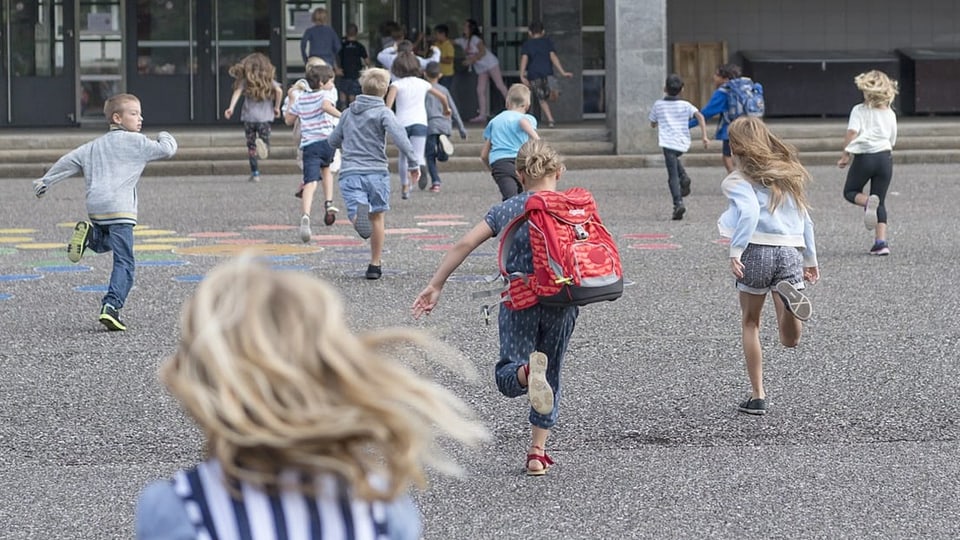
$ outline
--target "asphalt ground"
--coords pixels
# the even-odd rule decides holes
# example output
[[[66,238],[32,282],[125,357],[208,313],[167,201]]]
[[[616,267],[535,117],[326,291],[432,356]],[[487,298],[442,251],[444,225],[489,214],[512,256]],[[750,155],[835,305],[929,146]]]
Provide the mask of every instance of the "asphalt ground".
[[[72,179],[36,201],[28,179],[0,181],[0,299],[0,539],[107,539],[132,537],[134,505],[141,486],[202,458],[199,434],[157,382],[156,367],[176,347],[178,310],[206,271],[225,258],[209,254],[249,242],[267,242],[279,270],[304,270],[333,282],[344,294],[351,325],[358,330],[406,324],[431,331],[471,359],[480,376],[473,383],[440,368],[431,373],[469,402],[492,433],[491,441],[475,448],[450,448],[465,469],[463,479],[432,475],[428,491],[416,494],[428,539],[787,538],[951,538],[960,535],[957,330],[960,291],[953,282],[960,246],[956,166],[897,165],[889,200],[891,256],[869,257],[871,240],[858,211],[840,197],[844,174],[833,167],[813,167],[812,202],[823,279],[809,290],[815,310],[797,350],[778,346],[772,308],[767,307],[762,333],[770,411],[764,418],[738,414],[735,406],[749,391],[740,344],[739,310],[724,247],[717,243],[716,219],[727,205],[718,188],[724,172],[717,167],[689,169],[694,182],[685,219],[674,223],[663,170],[568,170],[562,183],[585,185],[595,193],[602,215],[619,242],[628,285],[620,301],[583,308],[563,370],[564,392],[560,419],[547,448],[558,463],[545,477],[529,478],[522,474],[529,433],[525,399],[506,399],[497,392],[491,373],[498,354],[496,321],[486,326],[470,293],[483,287],[475,280],[494,271],[496,246],[491,240],[463,265],[432,316],[416,323],[409,316],[410,305],[435,268],[446,246],[478,220],[499,197],[492,181],[483,173],[449,173],[441,194],[418,192],[403,202],[395,185],[388,227],[415,230],[388,235],[382,281],[364,281],[365,248],[347,224],[324,228],[315,204],[315,253],[283,254],[299,247],[294,177],[266,177],[257,185],[238,177],[144,178],[139,190],[141,231],[171,231],[137,238],[138,278],[122,315],[130,331],[108,334],[96,321],[99,298],[110,273],[110,255],[87,255],[73,273],[61,247],[42,247],[67,241],[70,223],[84,217],[82,179]],[[188,246],[201,254],[171,253]],[[145,248],[152,239],[167,247]]]

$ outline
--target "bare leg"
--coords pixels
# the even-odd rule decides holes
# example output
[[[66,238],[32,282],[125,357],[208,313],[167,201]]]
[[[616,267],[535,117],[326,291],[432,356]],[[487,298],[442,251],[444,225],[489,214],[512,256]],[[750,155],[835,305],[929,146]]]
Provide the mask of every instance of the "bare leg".
[[[875,241],[886,241],[887,236],[886,232],[887,232],[887,223],[877,223],[875,231]]]
[[[324,201],[332,201],[334,196],[333,175],[329,167],[321,168],[321,178]]]
[[[723,156],[723,162],[726,169],[728,173],[729,173],[733,172],[734,168],[734,162],[732,156]]]
[[[313,181],[305,184],[303,189],[301,202],[302,214],[310,216],[313,198],[317,187],[317,182]]]
[[[765,398],[763,383],[762,349],[759,335],[760,325],[760,316],[766,295],[755,295],[740,291],[739,296],[742,314],[742,345],[749,377],[752,389],[751,397],[759,399]]]
[[[550,124],[554,124],[554,119],[550,107],[548,104],[547,100],[540,100],[540,107],[549,125]]]
[[[385,221],[383,212],[369,213],[369,218],[372,229],[372,234],[370,238],[371,258],[369,265],[380,266],[385,236]]]
[[[492,81],[497,88],[500,92],[506,102],[508,90],[503,80],[501,70],[499,65],[495,66],[488,72]]]
[[[792,348],[798,345],[801,337],[802,327],[802,322],[788,312],[785,307],[782,299],[778,293],[772,292],[771,295],[774,302],[779,332],[780,341],[785,347]]]
[[[479,113],[476,119],[487,119],[489,107],[488,100],[487,91],[489,83],[489,73],[487,72],[477,74],[477,83],[476,90],[478,102]]]
[[[531,445],[528,450],[528,454],[545,455],[545,446],[550,434],[550,430],[534,426],[531,426]],[[544,469],[544,464],[536,460],[530,460],[526,463],[529,471],[539,471]]]

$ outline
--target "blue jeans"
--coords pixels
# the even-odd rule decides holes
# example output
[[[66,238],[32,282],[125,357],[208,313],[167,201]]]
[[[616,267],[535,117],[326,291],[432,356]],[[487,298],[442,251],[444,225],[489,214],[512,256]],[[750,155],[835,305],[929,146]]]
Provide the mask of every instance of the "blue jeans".
[[[440,185],[441,181],[437,167],[437,159],[440,152],[439,143],[439,134],[429,134],[427,136],[425,150],[425,157],[427,169],[431,178],[432,185]]]
[[[133,225],[126,224],[101,225],[94,223],[88,239],[87,248],[97,253],[113,252],[113,267],[107,293],[102,300],[102,304],[109,304],[118,310],[122,308],[134,282],[135,261],[133,251]]]
[[[672,198],[674,207],[681,206],[683,201],[681,193],[680,179],[686,176],[686,172],[681,163],[680,158],[684,153],[667,148],[662,148],[665,163],[668,175],[668,184]]]

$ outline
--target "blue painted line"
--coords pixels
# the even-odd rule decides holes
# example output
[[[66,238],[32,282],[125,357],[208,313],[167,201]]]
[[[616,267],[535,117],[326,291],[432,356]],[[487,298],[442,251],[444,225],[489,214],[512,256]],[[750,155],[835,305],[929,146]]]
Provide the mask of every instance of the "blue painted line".
[[[147,261],[140,261],[136,262],[136,266],[141,267],[174,267],[185,266],[190,263],[186,261],[176,260],[149,260]]]
[[[52,265],[48,266],[38,266],[33,269],[38,272],[59,273],[76,273],[92,271],[92,267],[79,265],[64,265],[60,266],[56,265]]]
[[[297,257],[292,255],[283,255],[281,256],[269,256],[257,257],[257,260],[269,264],[291,262],[297,260]]]
[[[74,288],[75,291],[81,292],[104,293],[108,292],[108,285],[87,285],[83,286],[79,286]]]
[[[8,300],[13,298],[13,295],[11,294],[4,293],[0,293],[0,301],[4,300]]]
[[[185,283],[196,283],[200,282],[204,279],[205,275],[185,275],[183,276],[177,276],[172,279],[175,281]]]
[[[0,282],[26,281],[42,279],[44,277],[40,274],[11,274],[9,275],[0,275]]]
[[[306,265],[272,265],[270,269],[277,271],[292,271],[309,272],[313,267]]]

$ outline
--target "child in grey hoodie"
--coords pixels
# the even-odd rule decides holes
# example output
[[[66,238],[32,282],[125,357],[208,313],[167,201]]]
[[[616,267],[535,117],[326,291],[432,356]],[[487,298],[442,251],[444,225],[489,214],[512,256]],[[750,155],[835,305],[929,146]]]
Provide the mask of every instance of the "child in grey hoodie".
[[[137,185],[147,162],[172,157],[177,149],[177,143],[169,133],[162,131],[155,142],[141,133],[142,121],[141,103],[136,96],[129,94],[117,94],[108,99],[104,106],[104,114],[111,127],[108,133],[75,149],[58,160],[43,177],[32,182],[37,198],[44,196],[49,187],[78,173],[83,173],[86,185],[86,203],[89,220],[77,222],[66,251],[70,261],[78,263],[87,248],[99,253],[113,251],[113,267],[107,293],[102,299],[99,320],[108,330],[118,331],[127,330],[118,315],[134,282],[133,228],[137,222]]]
[[[391,110],[387,108],[383,99],[390,85],[390,73],[383,69],[372,68],[363,71],[360,80],[363,93],[343,112],[340,122],[328,138],[328,144],[342,153],[342,162],[339,177],[340,190],[345,202],[348,217],[361,238],[370,239],[371,256],[365,277],[372,280],[381,278],[381,257],[385,234],[384,213],[389,210],[390,178],[386,153],[386,136],[388,132],[400,151],[406,156],[409,169],[408,174],[411,182],[417,182],[420,174],[419,166],[412,146],[404,130]]]

